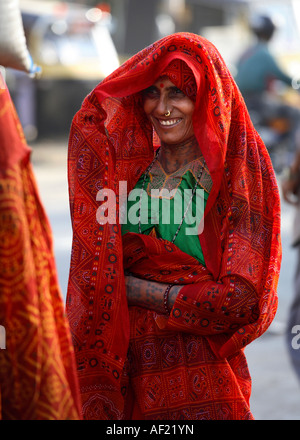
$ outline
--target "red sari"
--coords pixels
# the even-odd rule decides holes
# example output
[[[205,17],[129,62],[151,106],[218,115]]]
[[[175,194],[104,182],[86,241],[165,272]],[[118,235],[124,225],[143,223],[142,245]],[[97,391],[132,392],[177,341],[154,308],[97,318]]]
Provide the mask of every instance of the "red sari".
[[[75,420],[81,418],[81,404],[75,365],[75,360],[70,331],[58,282],[52,245],[52,235],[47,217],[40,200],[30,161],[30,150],[26,144],[22,129],[5,84],[1,82],[0,87],[0,216],[0,324],[5,333],[0,335],[0,419],[17,420]]]
[[[153,44],[130,59],[91,92],[74,118],[69,140],[69,174],[70,200],[73,228],[73,245],[67,304],[67,308],[76,352],[84,415],[85,419],[253,419],[249,406],[251,383],[243,348],[266,330],[272,321],[277,309],[277,287],[281,258],[280,225],[280,199],[275,176],[266,148],[252,125],[242,97],[231,75],[216,48],[202,37],[186,33],[169,36]],[[100,225],[96,219],[96,213],[101,203],[96,200],[98,191],[107,188],[116,194],[117,220],[120,200],[119,181],[126,181],[129,193],[153,158],[153,132],[143,110],[139,92],[152,84],[175,58],[183,59],[193,72],[197,87],[193,121],[195,133],[213,182],[205,210],[204,230],[199,236],[206,264],[202,265],[169,242],[137,234],[127,234],[122,241],[120,223]],[[137,306],[128,310],[124,282],[124,269],[128,269],[137,276],[151,280],[184,285],[168,318]]]

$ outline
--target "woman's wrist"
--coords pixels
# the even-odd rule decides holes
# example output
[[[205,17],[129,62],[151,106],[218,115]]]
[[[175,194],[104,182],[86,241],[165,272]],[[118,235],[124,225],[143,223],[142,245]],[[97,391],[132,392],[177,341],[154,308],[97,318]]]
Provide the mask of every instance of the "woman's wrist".
[[[171,285],[171,286],[168,293],[168,304],[167,304],[169,311],[171,311],[174,305],[178,294],[183,286],[181,285]]]
[[[155,311],[159,313],[165,313],[163,301],[164,293],[166,289],[166,284],[147,280],[135,277],[134,275],[125,275],[125,281],[127,297],[129,306],[136,306],[146,308]]]
[[[146,308],[161,313],[169,315],[174,304],[178,293],[182,286],[175,285],[171,284],[167,285],[163,283],[136,278],[135,276],[126,274],[125,278],[126,292],[129,306],[137,306]]]

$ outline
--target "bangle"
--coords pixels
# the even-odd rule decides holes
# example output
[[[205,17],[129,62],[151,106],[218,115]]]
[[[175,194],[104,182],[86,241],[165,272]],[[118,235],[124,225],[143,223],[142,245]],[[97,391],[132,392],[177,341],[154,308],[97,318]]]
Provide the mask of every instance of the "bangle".
[[[173,284],[169,284],[171,285],[168,285],[164,293],[163,303],[166,314],[170,314],[171,309],[169,308],[168,303],[170,289],[173,287]]]

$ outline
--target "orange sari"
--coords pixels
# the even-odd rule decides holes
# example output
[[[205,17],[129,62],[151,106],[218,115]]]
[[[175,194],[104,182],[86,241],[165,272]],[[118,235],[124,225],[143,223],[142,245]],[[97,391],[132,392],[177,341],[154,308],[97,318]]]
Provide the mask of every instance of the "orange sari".
[[[30,161],[30,150],[26,144],[20,124],[5,84],[1,82],[0,97],[0,137],[1,141],[0,158],[0,217],[1,221],[0,236],[0,324],[5,331],[2,335],[3,340],[0,346],[0,419],[19,420],[42,420],[81,419],[81,405],[74,356],[69,327],[64,311],[64,307],[57,277],[52,244],[52,236],[48,220],[40,200]]]

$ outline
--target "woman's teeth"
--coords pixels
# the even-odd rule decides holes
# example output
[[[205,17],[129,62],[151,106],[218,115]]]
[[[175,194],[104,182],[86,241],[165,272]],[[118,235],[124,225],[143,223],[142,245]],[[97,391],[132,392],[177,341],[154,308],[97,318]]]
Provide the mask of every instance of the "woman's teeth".
[[[180,121],[180,119],[173,119],[171,120],[159,120],[160,124],[163,125],[173,125]]]

